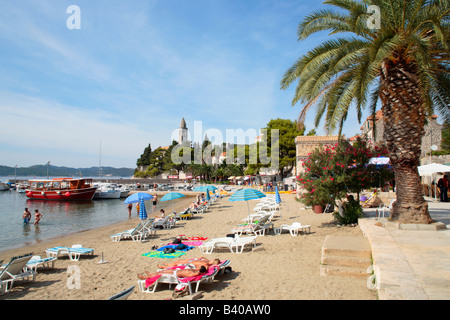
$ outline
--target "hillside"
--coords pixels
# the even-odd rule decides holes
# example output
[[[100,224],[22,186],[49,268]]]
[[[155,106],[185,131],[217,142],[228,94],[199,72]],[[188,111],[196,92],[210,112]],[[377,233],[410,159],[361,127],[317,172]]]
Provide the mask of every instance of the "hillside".
[[[28,167],[19,167],[17,168],[5,166],[0,166],[0,176],[38,176],[43,177],[47,176],[47,168],[48,170],[48,175],[53,177],[56,176],[60,177],[64,176],[73,177],[77,176],[90,177],[95,177],[99,176],[99,167],[83,168],[79,168],[61,167],[49,165],[35,165]],[[108,175],[112,176],[121,177],[131,177],[134,173],[134,169],[130,168],[124,168],[102,167],[102,176]]]

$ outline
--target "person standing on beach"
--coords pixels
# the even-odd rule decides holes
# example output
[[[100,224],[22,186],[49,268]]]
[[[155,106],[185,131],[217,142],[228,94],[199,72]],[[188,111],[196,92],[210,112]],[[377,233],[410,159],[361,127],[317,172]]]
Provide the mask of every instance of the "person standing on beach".
[[[29,208],[25,208],[25,210],[23,214],[23,221],[26,225],[27,224],[30,222],[31,218],[31,214],[29,210],[27,209]]]
[[[153,199],[153,211],[157,210],[156,209],[157,201],[157,196],[156,193]]]
[[[132,207],[133,207],[132,203],[129,203],[127,207],[128,211],[129,218],[131,218],[132,211]]]
[[[43,215],[42,216],[42,212],[41,214],[38,209],[35,209],[35,220],[34,225],[39,225],[39,221],[40,221]]]

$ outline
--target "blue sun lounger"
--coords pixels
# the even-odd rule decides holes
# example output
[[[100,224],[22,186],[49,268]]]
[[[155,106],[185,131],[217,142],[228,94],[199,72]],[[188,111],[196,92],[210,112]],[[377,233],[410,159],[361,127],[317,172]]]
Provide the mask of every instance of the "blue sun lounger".
[[[74,245],[71,247],[55,247],[47,249],[46,248],[46,253],[47,257],[56,257],[56,258],[61,255],[68,255],[70,260],[73,261],[78,261],[81,255],[93,255],[94,251],[94,249],[88,248],[84,248],[80,245]]]

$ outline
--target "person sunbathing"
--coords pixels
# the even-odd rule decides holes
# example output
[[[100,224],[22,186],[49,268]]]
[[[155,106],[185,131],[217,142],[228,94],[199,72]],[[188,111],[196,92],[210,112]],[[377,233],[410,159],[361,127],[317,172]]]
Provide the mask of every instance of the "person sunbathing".
[[[217,265],[221,264],[219,259],[210,260],[203,257],[199,258],[189,259],[179,260],[171,263],[167,263],[157,266],[161,269],[165,269],[177,266],[188,264],[195,266],[195,269],[199,269],[202,265],[206,268],[213,265]]]
[[[184,278],[195,277],[199,275],[204,274],[208,271],[207,270],[203,265],[199,270],[187,268],[183,269],[166,269],[153,273],[149,273],[145,270],[145,275],[141,274],[137,275],[139,279],[144,280],[157,276],[167,274],[172,274],[177,277],[180,278]]]

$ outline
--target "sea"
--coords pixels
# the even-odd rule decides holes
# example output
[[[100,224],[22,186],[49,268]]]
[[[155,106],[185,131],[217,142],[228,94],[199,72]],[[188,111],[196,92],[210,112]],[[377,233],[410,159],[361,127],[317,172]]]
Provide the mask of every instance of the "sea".
[[[25,193],[19,193],[14,190],[0,191],[0,252],[42,242],[54,238],[66,235],[100,227],[124,221],[129,219],[127,207],[123,204],[124,198],[120,199],[97,199],[90,201],[48,201],[28,199]],[[24,225],[22,217],[25,208],[28,208],[32,215],[31,223]],[[38,209],[43,215],[40,221],[39,225],[34,226],[34,209]],[[152,210],[152,203],[147,200],[146,208],[149,215]],[[158,211],[168,204],[158,201],[157,210]],[[12,177],[0,177],[0,181],[5,182]],[[133,207],[133,218],[137,216],[135,207]],[[178,200],[174,200],[169,202],[172,204]],[[28,179],[25,177],[20,177],[20,179]],[[35,179],[38,177],[30,177],[30,179]]]

